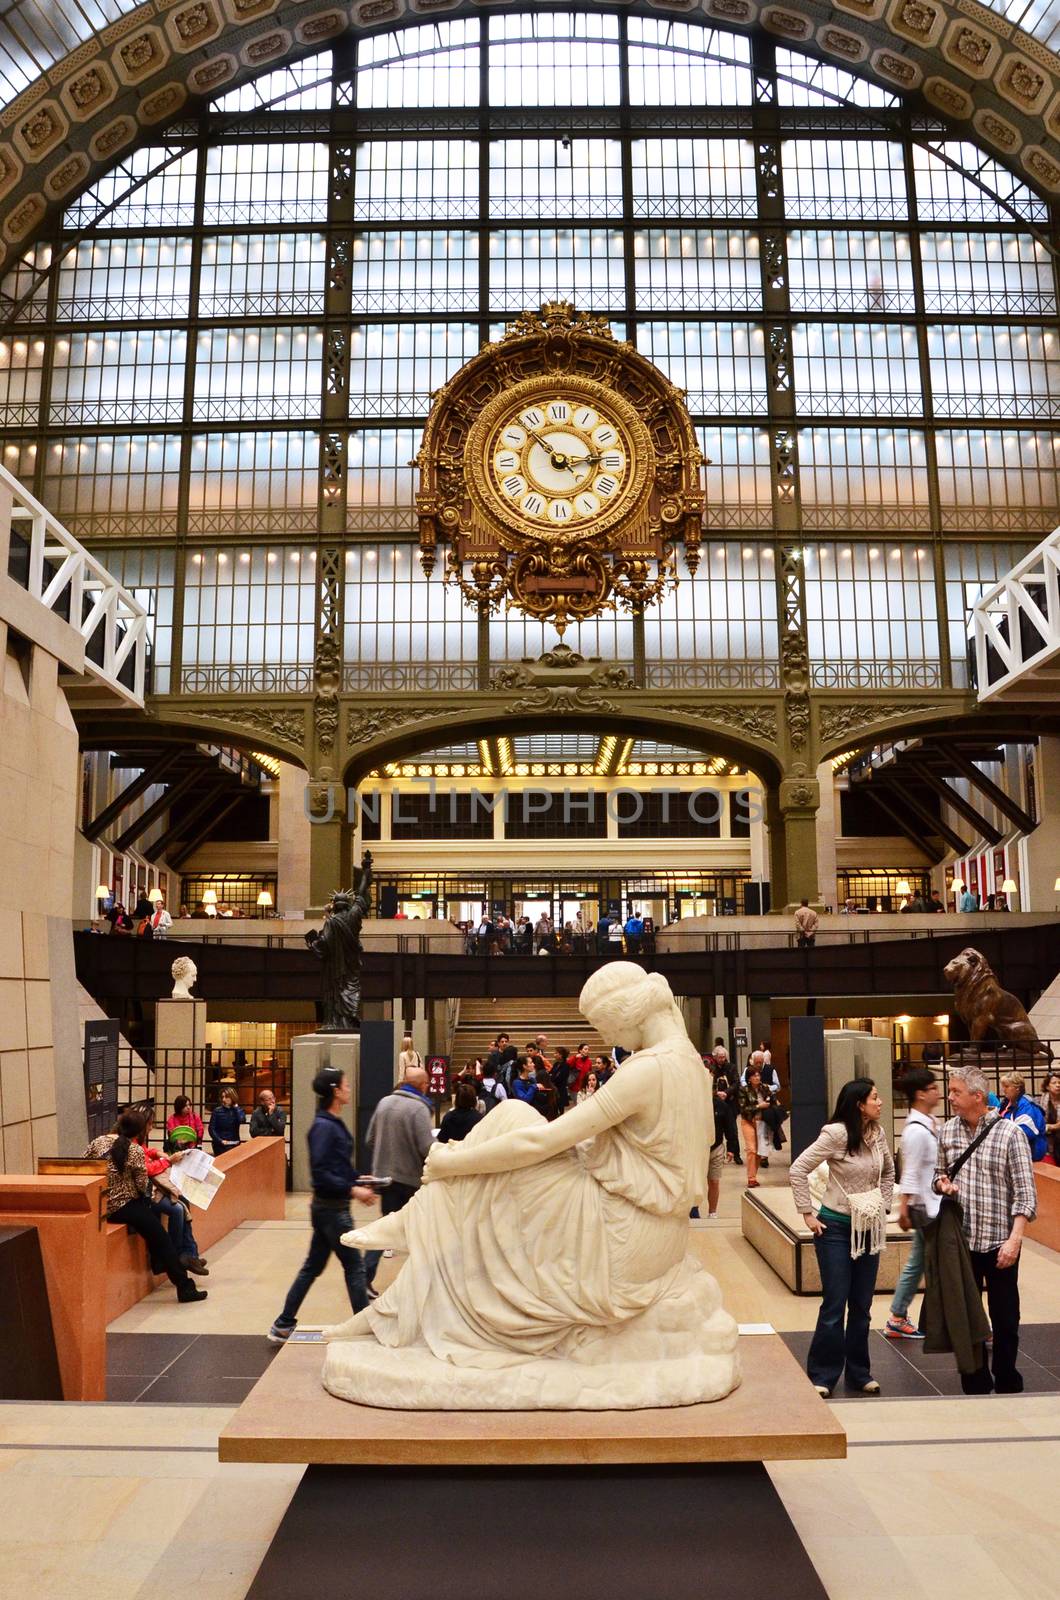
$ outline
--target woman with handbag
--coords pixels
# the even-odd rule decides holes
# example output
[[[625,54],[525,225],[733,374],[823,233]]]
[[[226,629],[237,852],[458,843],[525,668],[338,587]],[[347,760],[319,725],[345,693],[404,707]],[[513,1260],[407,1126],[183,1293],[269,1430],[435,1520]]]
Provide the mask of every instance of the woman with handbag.
[[[885,1245],[887,1217],[894,1187],[894,1163],[879,1121],[883,1104],[872,1079],[857,1078],[840,1089],[833,1117],[817,1138],[791,1165],[790,1180],[797,1207],[813,1237],[822,1283],[822,1303],[807,1361],[808,1376],[820,1395],[829,1398],[845,1369],[847,1385],[859,1393],[878,1396],[881,1385],[872,1377],[868,1341],[873,1296],[880,1255]],[[813,1211],[809,1178],[821,1162],[828,1162],[828,1184],[818,1213]]]

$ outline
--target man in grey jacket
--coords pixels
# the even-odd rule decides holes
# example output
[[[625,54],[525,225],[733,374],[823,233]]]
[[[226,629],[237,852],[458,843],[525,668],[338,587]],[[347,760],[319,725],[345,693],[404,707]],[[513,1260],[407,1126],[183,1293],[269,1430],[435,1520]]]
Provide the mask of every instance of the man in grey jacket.
[[[376,1176],[389,1176],[393,1182],[379,1192],[383,1216],[398,1211],[408,1203],[421,1185],[423,1167],[433,1143],[433,1127],[430,1103],[427,1097],[428,1075],[423,1067],[409,1067],[392,1093],[380,1101],[371,1119],[366,1138],[371,1151],[371,1166]],[[376,1298],[374,1279],[382,1251],[367,1251],[365,1255],[365,1269],[369,1298]]]

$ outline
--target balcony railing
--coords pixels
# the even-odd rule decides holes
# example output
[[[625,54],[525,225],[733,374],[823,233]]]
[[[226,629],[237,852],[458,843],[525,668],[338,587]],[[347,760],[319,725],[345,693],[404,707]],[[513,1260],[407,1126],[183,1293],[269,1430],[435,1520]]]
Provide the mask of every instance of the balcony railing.
[[[84,673],[110,688],[126,701],[143,706],[148,645],[147,614],[143,606],[7,470],[0,466],[0,489],[6,489],[12,497],[8,574],[39,602],[82,634],[85,650]]]
[[[1060,691],[1060,527],[983,594],[973,609],[969,634],[973,644],[978,697],[981,702],[996,698],[1010,690],[1017,690],[1020,696],[1055,695]]]

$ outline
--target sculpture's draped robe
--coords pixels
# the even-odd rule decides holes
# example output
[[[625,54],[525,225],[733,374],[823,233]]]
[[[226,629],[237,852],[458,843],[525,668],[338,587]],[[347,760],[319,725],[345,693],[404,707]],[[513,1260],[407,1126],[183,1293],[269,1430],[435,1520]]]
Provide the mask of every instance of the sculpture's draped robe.
[[[640,1076],[639,1110],[574,1148],[517,1169],[428,1182],[401,1213],[409,1259],[392,1284],[330,1343],[324,1381],[337,1394],[382,1405],[490,1405],[487,1378],[475,1399],[433,1400],[395,1398],[394,1383],[375,1391],[363,1373],[353,1379],[359,1345],[377,1377],[381,1363],[364,1348],[368,1334],[406,1363],[416,1347],[447,1365],[493,1373],[512,1405],[527,1406],[527,1363],[538,1363],[546,1395],[540,1405],[674,1405],[726,1394],[738,1380],[734,1323],[723,1309],[715,1280],[689,1253],[689,1211],[704,1195],[713,1124],[709,1079],[695,1048],[686,1040],[630,1057],[619,1071]],[[505,1101],[484,1118],[464,1142],[464,1150],[494,1141],[520,1141],[542,1121],[523,1101]],[[605,1363],[616,1363],[649,1398],[583,1397],[604,1379]],[[652,1399],[652,1370],[669,1362],[674,1380]],[[618,1110],[618,1076],[596,1093],[601,1106]]]

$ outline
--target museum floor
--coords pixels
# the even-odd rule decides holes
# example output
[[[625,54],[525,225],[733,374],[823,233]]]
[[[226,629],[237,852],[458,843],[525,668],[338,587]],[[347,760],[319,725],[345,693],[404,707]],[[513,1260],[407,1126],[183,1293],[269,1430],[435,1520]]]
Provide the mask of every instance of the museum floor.
[[[244,1225],[211,1252],[210,1299],[201,1306],[178,1307],[168,1287],[126,1313],[111,1327],[107,1405],[0,1404],[0,1564],[8,1590],[34,1600],[127,1600],[180,1587],[202,1600],[242,1600],[301,1476],[301,1467],[218,1464],[216,1435],[274,1353],[262,1337],[307,1246],[306,1200],[292,1197],[283,1222]],[[1060,1284],[1053,1252],[1028,1244],[1021,1273],[1028,1394],[977,1401],[939,1392],[956,1387],[950,1358],[926,1358],[874,1335],[874,1368],[885,1398],[834,1400],[851,1445],[847,1461],[777,1463],[769,1472],[832,1600],[933,1600],[940,1591],[1007,1600],[1038,1593],[1052,1556],[1051,1521],[1040,1496],[1053,1477],[1060,1422]],[[722,1282],[726,1303],[741,1323],[770,1322],[801,1355],[816,1315],[816,1300],[793,1297],[741,1237],[738,1222],[742,1172],[728,1170],[719,1221],[692,1225],[692,1243]],[[335,1320],[345,1313],[340,1275],[332,1266],[304,1305],[305,1323]],[[748,1593],[771,1581],[768,1558],[748,1560]],[[773,1163],[762,1183],[784,1183],[787,1169]],[[873,1322],[882,1327],[887,1298],[880,1296]]]

